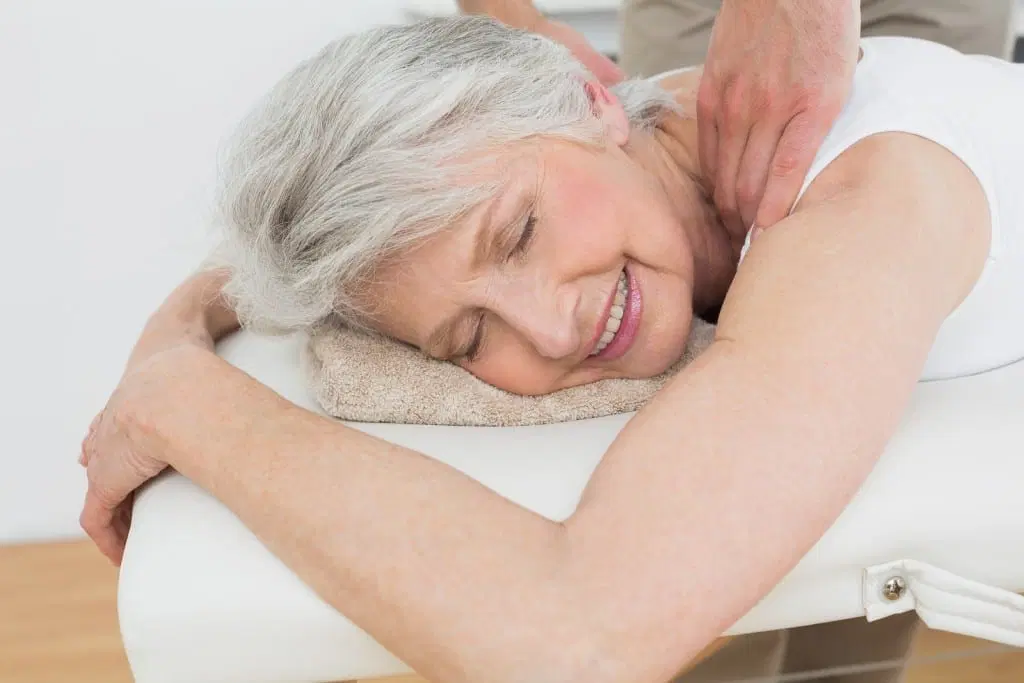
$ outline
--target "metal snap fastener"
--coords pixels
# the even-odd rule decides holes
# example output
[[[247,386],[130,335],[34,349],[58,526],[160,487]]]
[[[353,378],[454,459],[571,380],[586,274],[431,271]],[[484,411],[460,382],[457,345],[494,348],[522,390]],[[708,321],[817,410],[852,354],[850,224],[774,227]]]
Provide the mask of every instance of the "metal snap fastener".
[[[906,589],[906,581],[900,576],[896,576],[887,580],[883,586],[882,593],[885,598],[890,601],[896,601],[902,597]]]

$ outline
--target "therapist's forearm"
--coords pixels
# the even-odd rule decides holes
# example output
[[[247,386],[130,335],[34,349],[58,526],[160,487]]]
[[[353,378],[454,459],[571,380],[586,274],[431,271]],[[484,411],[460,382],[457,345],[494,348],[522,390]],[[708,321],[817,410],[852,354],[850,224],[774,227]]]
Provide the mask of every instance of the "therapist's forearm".
[[[458,0],[458,5],[461,11],[468,14],[482,14],[490,16],[512,27],[530,30],[541,20],[542,16],[531,0]]]
[[[198,372],[204,377],[204,393],[178,415],[164,415],[165,432],[172,435],[171,465],[221,500],[276,554],[326,600],[426,678],[452,683],[507,682],[534,680],[568,681],[590,655],[579,638],[588,631],[588,608],[575,594],[566,576],[564,528],[502,498],[466,476],[423,455],[380,440],[294,406],[244,374],[213,356]]]
[[[144,360],[154,353],[175,345],[187,343],[210,349],[222,338],[239,328],[239,319],[222,295],[222,289],[228,277],[228,271],[222,268],[197,272],[175,288],[149,317],[131,353],[127,364],[130,369],[136,361]]]

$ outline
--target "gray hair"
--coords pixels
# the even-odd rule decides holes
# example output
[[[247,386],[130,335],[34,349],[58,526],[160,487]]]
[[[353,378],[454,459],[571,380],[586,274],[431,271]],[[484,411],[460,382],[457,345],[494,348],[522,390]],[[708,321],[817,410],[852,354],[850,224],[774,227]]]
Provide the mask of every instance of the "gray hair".
[[[231,273],[225,292],[244,324],[275,332],[307,328],[332,317],[352,326],[367,327],[369,314],[359,295],[371,281],[374,268],[414,243],[452,224],[499,189],[494,174],[466,174],[468,161],[486,151],[535,136],[547,136],[589,144],[600,143],[603,133],[583,84],[589,73],[564,47],[538,35],[515,30],[484,17],[462,16],[377,28],[336,40],[286,75],[243,122],[222,162],[219,210],[223,239],[215,263],[228,266]],[[674,103],[671,96],[651,81],[633,80],[614,87],[634,129],[649,130]]]

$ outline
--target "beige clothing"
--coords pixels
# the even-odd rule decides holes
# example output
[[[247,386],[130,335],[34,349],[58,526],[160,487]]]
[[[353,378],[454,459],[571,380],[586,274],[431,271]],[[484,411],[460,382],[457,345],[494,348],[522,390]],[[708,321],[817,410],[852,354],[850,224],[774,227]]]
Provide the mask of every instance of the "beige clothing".
[[[966,53],[985,54],[1009,59],[1012,48],[1014,0],[862,0],[862,36],[882,35],[916,37],[944,44]],[[621,17],[622,33],[620,62],[629,75],[646,77],[681,67],[703,63],[710,39],[711,28],[722,0],[624,0]]]

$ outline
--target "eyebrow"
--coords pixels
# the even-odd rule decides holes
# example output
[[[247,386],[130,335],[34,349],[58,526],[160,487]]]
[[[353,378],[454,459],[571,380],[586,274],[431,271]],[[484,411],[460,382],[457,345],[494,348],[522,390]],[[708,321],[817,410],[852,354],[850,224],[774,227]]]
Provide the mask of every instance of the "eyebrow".
[[[495,197],[488,204],[481,214],[474,237],[474,243],[473,256],[470,263],[470,268],[474,271],[479,269],[481,265],[494,259],[496,253],[501,240],[498,238],[506,232],[507,226],[493,227],[493,217],[500,202],[499,198]]]

